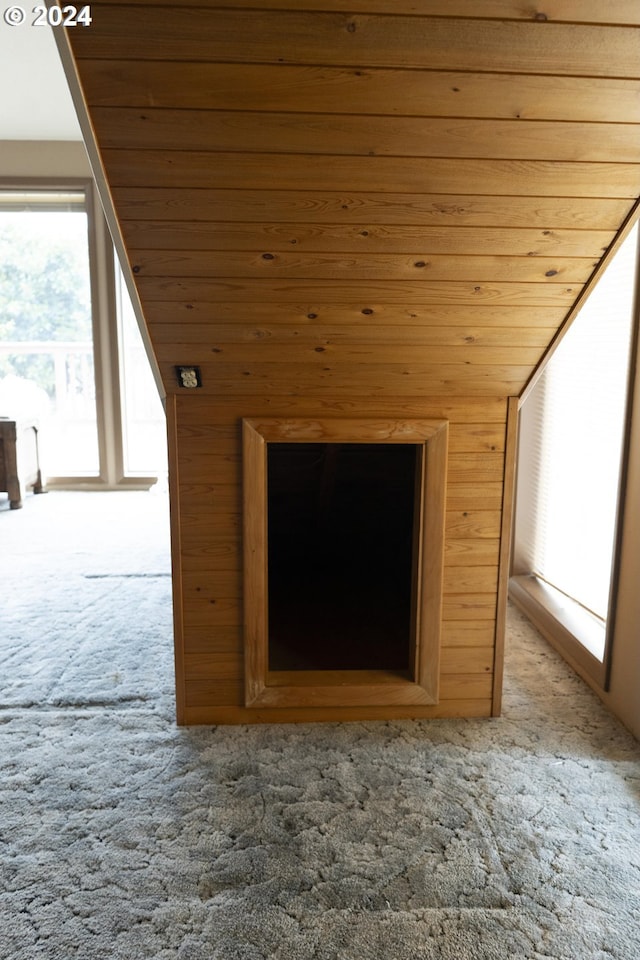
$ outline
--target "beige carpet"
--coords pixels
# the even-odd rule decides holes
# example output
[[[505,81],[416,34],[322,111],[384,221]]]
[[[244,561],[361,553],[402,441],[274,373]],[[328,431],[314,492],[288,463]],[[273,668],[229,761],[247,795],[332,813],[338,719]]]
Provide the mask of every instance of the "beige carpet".
[[[633,960],[640,955],[640,757],[636,743],[517,613],[510,616],[504,714],[499,720],[337,724],[176,729],[173,718],[170,588],[166,496],[155,494],[51,494],[28,499],[22,512],[0,508],[0,646],[3,667],[0,691],[0,956],[4,960],[137,960],[515,960]]]

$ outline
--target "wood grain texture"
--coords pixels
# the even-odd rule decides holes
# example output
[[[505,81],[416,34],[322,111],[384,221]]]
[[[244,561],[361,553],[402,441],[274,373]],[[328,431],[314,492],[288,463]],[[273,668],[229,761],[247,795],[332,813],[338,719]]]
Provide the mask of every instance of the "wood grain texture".
[[[355,418],[362,415],[360,401],[344,397],[326,398],[311,396],[272,399],[270,396],[259,393],[251,397],[220,394],[213,396],[194,397],[193,393],[183,392],[175,400],[181,424],[190,430],[209,431],[225,424],[234,425],[236,438],[241,437],[241,423],[249,408],[254,417],[302,417],[307,419],[316,416]],[[386,399],[378,403],[375,397],[368,397],[367,416],[377,418],[446,420],[452,423],[467,423],[471,421],[470,412],[476,412],[475,422],[483,421],[506,423],[507,399],[499,396],[480,400],[470,397]],[[181,443],[186,435],[181,432]]]
[[[261,716],[269,716],[271,722],[322,720],[369,719],[391,719],[395,717],[422,717],[477,716],[475,709],[478,700],[490,700],[491,677],[483,673],[449,674],[442,677],[440,702],[436,705],[424,704],[412,702],[408,684],[405,704],[380,705],[375,703],[344,705],[337,706],[328,702],[323,705],[308,703],[302,706],[270,706],[241,709],[242,681],[211,679],[190,680],[186,685],[189,706],[205,708],[200,713],[202,717],[215,715],[212,709],[218,706],[236,708],[218,715],[236,718],[225,722],[261,722]],[[320,697],[330,700],[330,694],[325,692],[329,687],[320,688]],[[385,689],[391,685],[381,682],[381,695],[385,695]],[[313,688],[309,688],[309,700],[313,699]],[[387,689],[386,696],[393,697],[393,687],[391,692]],[[359,695],[354,691],[354,699]],[[364,684],[361,690],[366,691]]]
[[[172,603],[174,642],[174,656],[176,707],[176,719],[179,724],[184,723],[187,706],[185,687],[185,655],[188,641],[186,637],[182,575],[181,538],[181,524],[179,504],[180,482],[178,464],[179,431],[177,405],[171,398],[167,398],[166,405],[169,475],[170,494],[172,506],[170,513],[171,560],[172,566]]]
[[[440,636],[442,617],[444,529],[448,428],[447,421],[319,418],[311,419],[243,419],[243,476],[245,639],[245,707],[302,707],[422,705],[438,703],[440,678]],[[326,672],[317,670],[272,672],[269,668],[269,616],[267,524],[268,505],[266,463],[270,443],[318,443],[412,444],[421,447],[420,478],[417,484],[417,551],[415,559],[415,582],[412,618],[414,625],[415,669],[405,677],[378,670]],[[485,581],[465,568],[461,576],[481,585]]]
[[[454,164],[449,157],[335,156],[327,164],[327,157],[310,153],[286,154],[165,150],[147,149],[142,145],[136,149],[104,147],[102,155],[109,182],[116,187],[150,187],[169,188],[175,186],[178,161],[182,187],[194,189],[224,188],[241,190],[249,182],[254,190],[278,190],[285,182],[292,190],[319,191],[392,192],[399,184],[406,193],[459,194],[463,183],[470,194],[506,196],[514,191],[520,196],[544,196],[635,199],[640,189],[640,164],[636,162],[578,162],[526,159],[457,159]]]
[[[488,227],[484,229],[446,226],[416,226],[411,224],[385,225],[366,223],[359,225],[302,223],[295,225],[284,223],[257,224],[253,223],[230,224],[223,221],[191,220],[185,221],[140,219],[123,222],[123,234],[130,250],[205,251],[251,251],[258,253],[270,250],[320,253],[357,251],[361,253],[406,253],[412,250],[426,250],[439,255],[477,255],[479,248],[484,255],[496,255],[516,257],[600,257],[615,239],[614,231]]]
[[[229,699],[233,702],[237,688],[220,681],[191,681],[188,686],[190,704],[185,713],[185,724],[195,725],[261,723],[336,722],[383,721],[398,719],[430,719],[435,718],[490,717],[491,700],[487,698],[441,701],[436,707],[415,705],[404,707],[395,706],[391,707],[293,708],[250,709],[224,704]]]
[[[443,281],[432,280],[427,283],[409,280],[367,281],[333,280],[330,287],[321,281],[290,279],[283,280],[228,278],[215,279],[197,278],[165,278],[141,277],[136,284],[146,304],[159,301],[165,303],[181,302],[191,305],[203,302],[213,303],[222,302],[244,304],[244,309],[250,311],[254,303],[306,303],[308,313],[317,313],[326,303],[328,297],[334,297],[333,304],[358,302],[361,310],[375,310],[382,304],[403,304],[413,309],[452,305],[463,307],[481,306],[498,307],[565,308],[565,313],[582,291],[584,284],[558,283],[546,278],[545,282]]]
[[[247,346],[264,345],[265,360],[271,350],[280,349],[295,344],[301,352],[304,348],[373,346],[398,347],[508,347],[524,349],[548,346],[558,326],[535,324],[534,319],[526,326],[516,326],[517,316],[511,311],[496,318],[507,324],[512,321],[514,326],[480,325],[476,311],[469,315],[469,325],[451,325],[432,326],[427,322],[405,325],[384,322],[390,311],[376,319],[375,325],[356,308],[352,308],[353,319],[360,315],[361,322],[357,325],[347,326],[348,308],[342,310],[345,326],[331,326],[324,321],[317,323],[317,314],[310,319],[308,314],[301,315],[298,323],[287,325],[283,316],[278,316],[279,323],[267,327],[259,324],[259,317],[252,323],[227,324],[216,322],[217,310],[211,307],[211,322],[190,322],[193,311],[185,311],[179,319],[174,310],[174,322],[164,322],[167,311],[161,311],[163,322],[156,322],[156,311],[151,311],[148,318],[159,355],[163,351],[170,356],[175,356],[185,347],[209,351],[220,350],[224,353],[227,344],[237,351]],[[254,310],[245,306],[240,308],[243,319]],[[461,323],[464,319],[459,311],[457,315]],[[407,312],[407,319],[417,319]],[[546,313],[543,318],[548,324],[549,318]],[[523,319],[530,315],[521,312]],[[496,319],[495,310],[492,319]]]
[[[83,66],[84,91],[91,108],[106,107],[200,110],[278,111],[391,116],[486,118],[488,102],[492,104],[491,114],[494,119],[517,120],[561,120],[586,123],[640,123],[640,82],[636,80],[465,72],[346,68],[308,65],[163,62],[139,62],[131,60],[88,60]]]
[[[481,227],[602,230],[616,231],[629,208],[627,200],[577,196],[572,193],[555,196],[488,195],[484,189],[476,195],[459,192],[444,195],[408,191],[403,183],[401,192],[395,192],[392,185],[388,192],[354,191],[353,186],[343,191],[315,189],[311,192],[278,188],[256,190],[253,183],[249,182],[240,190],[215,188],[193,189],[175,184],[162,188],[141,185],[132,187],[112,185],[112,193],[124,230],[128,222],[171,220],[177,228],[202,221],[243,222],[253,224],[276,223],[320,223],[355,224],[364,230],[374,225],[396,224],[423,227],[446,225]],[[458,185],[462,192],[466,185],[461,181]]]
[[[352,0],[348,5],[349,11],[361,13],[399,14],[411,16],[455,17],[489,19],[518,19],[542,23],[552,21],[564,22],[603,23],[603,4],[597,0],[555,0],[545,5],[545,12],[541,13],[533,6],[528,7],[517,0]],[[606,10],[606,23],[640,26],[640,15],[635,0],[609,0]],[[344,0],[295,0],[295,7],[300,10],[327,11],[343,12],[346,5]],[[265,8],[265,0],[226,0],[224,8],[255,9]],[[162,4],[162,0],[112,0],[113,4],[129,7],[133,5],[156,8]],[[292,9],[293,0],[269,0],[269,10]],[[194,7],[194,0],[174,0],[173,7]],[[201,0],[199,6],[217,6],[214,0]]]
[[[367,398],[370,393],[383,397],[453,396],[457,395],[491,397],[498,391],[504,395],[515,395],[522,389],[533,369],[532,365],[501,365],[473,366],[464,362],[446,364],[412,363],[380,364],[362,363],[356,369],[338,364],[333,365],[301,364],[293,368],[289,364],[260,362],[252,365],[235,363],[215,364],[201,364],[202,394],[233,393],[237,396],[252,395],[261,390],[273,397],[316,395],[333,396],[337,393],[354,398]],[[161,362],[159,366],[169,394],[181,389],[176,383],[173,363]],[[176,362],[188,365],[194,361],[187,354],[175,358]],[[297,377],[291,379],[294,368]]]
[[[294,154],[311,153],[319,155],[377,157],[391,156],[452,158],[485,156],[494,158],[577,161],[585,162],[608,161],[613,147],[618,163],[637,163],[640,155],[638,124],[607,124],[607,140],[603,142],[600,124],[562,121],[426,118],[250,111],[221,111],[95,107],[92,112],[93,121],[103,146],[129,149],[215,151]]]
[[[515,399],[532,380],[622,235],[640,191],[640,8],[636,0],[551,0],[543,7],[510,0],[175,0],[95,3],[92,26],[67,33],[87,111],[94,164],[109,186],[101,200],[114,215],[165,385],[170,422],[178,718],[185,723],[262,722],[491,715],[500,710]],[[265,596],[263,561],[248,590],[242,567],[243,542],[266,535],[250,503],[243,511],[242,468],[262,478],[263,456],[242,450],[241,421],[325,421],[369,419],[370,426],[432,420],[448,423],[447,485],[441,485],[442,597],[429,608],[430,628],[441,633],[441,668],[428,681],[439,688],[439,703],[401,702],[415,695],[393,678],[363,675],[340,705],[327,678],[307,677],[273,706],[243,706],[256,692],[244,678],[266,671],[263,654],[245,653],[242,635],[266,629],[252,602]],[[189,392],[177,387],[175,364],[200,365],[203,388]],[[395,685],[395,705],[374,705],[371,698],[388,698]],[[288,705],[305,688],[305,706]]]
[[[231,9],[191,7],[187,16],[179,8],[97,3],[93,23],[99,22],[99,30],[79,30],[72,37],[77,58],[241,62],[252,63],[306,63],[324,65],[508,72],[636,78],[639,43],[637,30],[621,26],[600,27],[582,23],[549,23],[387,15],[353,15],[342,8],[338,13],[299,10]],[[241,42],[229,43],[229,38],[241,38]]]
[[[489,280],[500,282],[586,283],[598,263],[590,258],[483,256],[478,254],[468,257],[433,255],[424,249],[402,255],[371,253],[362,254],[350,253],[317,254],[280,252],[255,252],[218,251],[214,253],[194,251],[157,251],[131,250],[132,269],[140,277],[212,278],[289,279],[382,280],[451,281],[483,282]]]
[[[306,344],[282,344],[265,341],[256,343],[222,344],[213,338],[206,344],[191,344],[188,349],[189,362],[205,366],[223,376],[227,367],[241,365],[247,372],[258,366],[270,365],[286,378],[287,364],[293,364],[303,372],[306,364],[313,377],[317,371],[311,367],[326,369],[328,363],[337,373],[342,365],[379,364],[392,371],[394,365],[406,365],[408,371],[415,366],[425,365],[434,372],[435,365],[442,366],[443,376],[449,365],[460,364],[473,366],[475,375],[482,375],[482,367],[503,365],[535,367],[542,354],[541,348],[522,346],[490,346],[474,343],[460,343],[450,346],[423,346],[409,343],[396,345],[368,343],[365,337],[357,344],[329,343],[321,340]],[[184,344],[178,342],[166,344],[158,343],[156,355],[161,364],[185,352]],[[460,378],[464,377],[464,372],[460,372]]]

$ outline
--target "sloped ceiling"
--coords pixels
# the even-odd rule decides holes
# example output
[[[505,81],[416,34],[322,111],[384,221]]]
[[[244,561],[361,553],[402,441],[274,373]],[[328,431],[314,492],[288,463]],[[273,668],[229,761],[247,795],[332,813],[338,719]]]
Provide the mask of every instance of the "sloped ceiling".
[[[243,649],[253,649],[256,617],[244,613],[242,524],[245,508],[239,423],[242,418],[334,418],[429,419],[449,424],[442,588],[426,585],[442,606],[437,631],[441,639],[439,703],[407,709],[372,700],[368,708],[308,706],[285,719],[339,719],[400,716],[483,716],[499,712],[516,400],[633,216],[640,189],[640,6],[636,0],[552,0],[539,7],[523,0],[232,0],[224,2],[113,2],[92,4],[93,25],[66,31],[91,128],[87,135],[108,210],[113,207],[167,393],[171,456],[177,700],[180,723],[250,722],[257,717],[245,703]],[[202,372],[201,390],[180,389],[173,367],[198,364]],[[261,720],[283,719],[265,708]]]
[[[640,191],[640,5],[634,0],[553,0],[540,6],[519,0],[233,0],[221,3],[110,2],[92,4],[93,24],[66,31],[152,340],[168,391],[175,390],[174,363],[201,363],[205,391],[255,375],[277,393],[288,381],[291,362],[316,390],[346,389],[381,365],[380,389],[415,394],[415,380],[430,380],[430,392],[511,395],[519,393],[633,210]]]

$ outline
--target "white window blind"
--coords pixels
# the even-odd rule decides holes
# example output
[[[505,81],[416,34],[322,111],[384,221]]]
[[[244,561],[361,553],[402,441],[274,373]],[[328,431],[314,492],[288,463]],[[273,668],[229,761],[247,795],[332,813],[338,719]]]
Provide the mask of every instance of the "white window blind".
[[[626,403],[629,356],[631,342],[637,226],[627,238],[556,351],[525,404],[528,443],[525,503],[519,506],[519,551],[530,571],[605,621],[607,617]]]

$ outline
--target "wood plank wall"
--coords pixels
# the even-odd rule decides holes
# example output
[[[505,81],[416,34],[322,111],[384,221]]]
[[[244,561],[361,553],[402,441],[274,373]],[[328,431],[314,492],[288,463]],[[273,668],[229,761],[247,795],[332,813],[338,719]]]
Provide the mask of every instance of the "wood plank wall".
[[[538,6],[515,0],[232,0],[223,2],[95,2],[92,27],[67,31],[110,193],[103,200],[115,210],[168,396],[174,536],[178,716],[185,723],[404,715],[397,709],[250,711],[243,709],[240,419],[244,416],[356,416],[437,418],[450,420],[441,692],[439,705],[410,712],[421,716],[488,716],[500,700],[502,619],[498,599],[499,557],[507,556],[504,496],[508,398],[518,396],[631,214],[640,191],[640,4],[635,0],[551,0]],[[201,366],[202,390],[178,390],[175,364]]]

